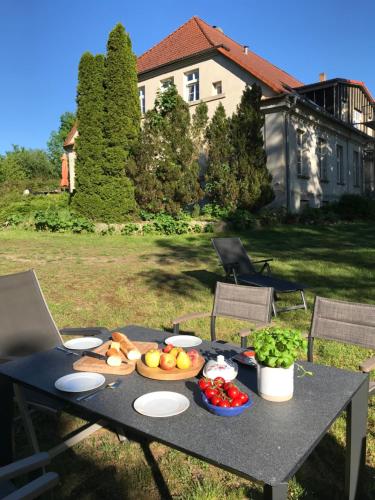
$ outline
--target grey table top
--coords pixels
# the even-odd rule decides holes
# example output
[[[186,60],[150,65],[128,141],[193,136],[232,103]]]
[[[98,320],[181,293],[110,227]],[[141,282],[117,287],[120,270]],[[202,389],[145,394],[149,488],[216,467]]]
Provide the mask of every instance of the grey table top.
[[[296,472],[337,417],[366,380],[366,375],[310,363],[302,363],[315,374],[295,379],[295,391],[293,399],[284,403],[267,402],[254,394],[255,404],[239,416],[228,418],[216,416],[208,412],[202,404],[196,379],[181,381],[158,381],[145,378],[135,372],[125,377],[121,386],[114,391],[107,389],[88,401],[76,402],[76,397],[56,390],[53,385],[56,379],[72,371],[72,363],[76,360],[76,356],[69,356],[58,350],[52,350],[0,365],[0,373],[16,381],[71,403],[73,408],[82,409],[112,422],[122,424],[129,429],[217,465],[242,476],[254,479],[271,485],[286,481]],[[158,390],[171,390],[187,395],[191,404],[187,411],[177,416],[166,418],[151,418],[138,414],[133,408],[133,401],[143,394]],[[172,334],[142,327],[132,326],[121,329],[133,340],[143,340],[161,342]],[[232,355],[240,350],[237,346],[219,342],[203,342],[198,348],[205,357],[214,357],[218,354]],[[245,391],[256,391],[256,370],[240,365],[237,383]],[[106,376],[107,381],[115,380],[115,376]]]

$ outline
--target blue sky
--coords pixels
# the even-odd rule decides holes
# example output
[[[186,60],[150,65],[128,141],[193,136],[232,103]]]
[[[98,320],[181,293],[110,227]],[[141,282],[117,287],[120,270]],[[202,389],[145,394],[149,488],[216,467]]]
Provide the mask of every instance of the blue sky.
[[[195,14],[208,22],[222,27],[225,33],[306,83],[316,81],[320,72],[325,71],[329,78],[340,77],[365,81],[371,92],[375,94],[374,38],[375,0],[316,0],[312,2],[296,1],[224,0],[190,0],[185,2],[166,0],[149,1],[103,0],[74,0],[70,2],[51,0],[0,0],[0,153],[10,149],[12,144],[36,148],[45,148],[50,132],[58,128],[60,115],[66,111],[74,111],[78,63],[83,52],[104,53],[108,34],[117,22],[122,22],[131,36],[135,53],[140,55]]]

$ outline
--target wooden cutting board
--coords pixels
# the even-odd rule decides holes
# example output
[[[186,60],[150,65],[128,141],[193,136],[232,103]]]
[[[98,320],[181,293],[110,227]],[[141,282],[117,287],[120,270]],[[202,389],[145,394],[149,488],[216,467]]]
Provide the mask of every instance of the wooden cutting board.
[[[158,380],[181,380],[191,378],[196,376],[200,372],[203,367],[205,363],[205,359],[201,356],[199,356],[197,365],[188,369],[184,369],[174,368],[170,370],[164,370],[158,367],[156,368],[151,368],[146,365],[144,361],[144,355],[138,362],[137,360],[137,371],[145,377]]]
[[[127,375],[131,373],[135,370],[136,362],[127,360],[126,356],[121,352],[120,354],[123,360],[128,361],[128,364],[123,363],[118,367],[112,367],[107,364],[105,360],[96,359],[88,356],[84,356],[77,360],[73,365],[73,369],[79,371],[93,372],[116,375]],[[142,342],[132,341],[138,350],[143,354],[149,350],[158,348],[158,344],[154,342]],[[99,354],[105,355],[112,341],[109,341],[104,343],[93,351]]]

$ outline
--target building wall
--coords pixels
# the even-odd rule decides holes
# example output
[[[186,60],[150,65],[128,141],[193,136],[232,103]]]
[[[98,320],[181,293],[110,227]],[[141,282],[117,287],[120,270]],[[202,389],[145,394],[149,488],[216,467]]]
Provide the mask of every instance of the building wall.
[[[219,53],[204,59],[198,58],[188,63],[186,62],[182,65],[172,64],[168,67],[168,71],[164,68],[140,76],[138,87],[144,87],[145,91],[145,106],[147,111],[153,108],[157,92],[160,88],[162,81],[173,77],[174,82],[180,95],[186,99],[186,85],[185,74],[198,68],[199,72],[200,100],[189,104],[192,114],[197,104],[202,100],[207,103],[209,117],[211,117],[220,101],[222,103],[228,115],[231,115],[236,109],[246,85],[251,85],[256,83],[261,86],[264,97],[270,97],[276,94],[271,89]],[[213,83],[222,81],[222,95],[215,95]]]

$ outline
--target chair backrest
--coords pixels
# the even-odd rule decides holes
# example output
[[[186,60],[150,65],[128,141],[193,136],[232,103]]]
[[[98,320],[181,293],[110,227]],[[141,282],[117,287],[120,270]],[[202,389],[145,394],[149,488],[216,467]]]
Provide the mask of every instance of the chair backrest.
[[[355,344],[367,348],[375,349],[375,306],[373,305],[349,302],[324,298],[317,296],[315,300],[314,309],[309,336],[311,338],[317,337]]]
[[[236,270],[237,274],[251,274],[256,272],[256,271],[240,239],[241,238],[212,238],[212,244],[226,272],[228,272],[228,268],[232,265],[236,265]]]
[[[62,338],[48,308],[34,271],[30,270],[25,272],[0,277],[0,357],[21,356],[49,349],[62,344]]]
[[[256,287],[246,286],[217,282],[213,310],[212,314],[214,317],[219,316],[225,316],[247,321],[257,324],[268,324],[271,320],[272,308],[273,289],[266,287]]]

